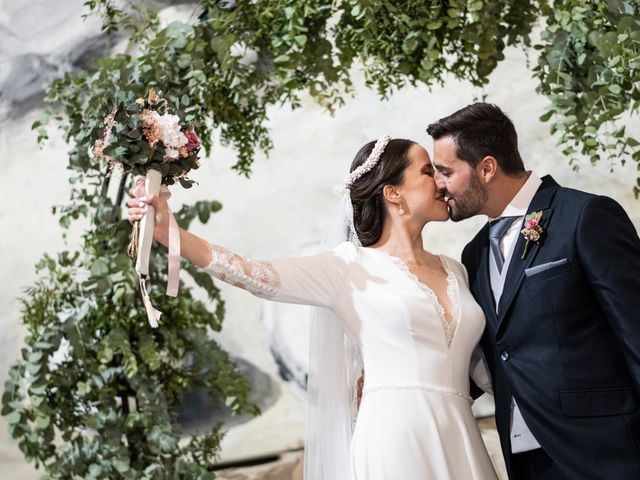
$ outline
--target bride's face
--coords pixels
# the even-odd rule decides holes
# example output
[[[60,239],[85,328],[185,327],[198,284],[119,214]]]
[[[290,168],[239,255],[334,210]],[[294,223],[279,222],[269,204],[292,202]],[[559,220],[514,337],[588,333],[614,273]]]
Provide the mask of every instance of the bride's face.
[[[415,144],[407,151],[410,162],[404,173],[404,181],[398,188],[406,214],[426,222],[433,221],[446,221],[448,217],[448,209],[443,197],[439,192],[434,179],[435,170],[428,153],[422,146]]]

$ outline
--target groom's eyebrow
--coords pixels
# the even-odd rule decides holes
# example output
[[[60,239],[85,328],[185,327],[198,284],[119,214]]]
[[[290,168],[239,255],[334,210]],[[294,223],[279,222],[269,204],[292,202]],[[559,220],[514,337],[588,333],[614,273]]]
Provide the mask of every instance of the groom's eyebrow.
[[[432,163],[433,167],[437,170],[444,171],[451,171],[451,169],[435,162]]]

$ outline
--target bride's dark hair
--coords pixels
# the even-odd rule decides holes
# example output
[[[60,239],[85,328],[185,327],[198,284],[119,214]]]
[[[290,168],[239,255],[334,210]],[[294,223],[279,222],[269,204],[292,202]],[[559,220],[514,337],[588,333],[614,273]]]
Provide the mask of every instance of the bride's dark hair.
[[[385,205],[382,192],[385,185],[399,185],[403,181],[404,173],[410,162],[407,154],[409,149],[416,143],[410,140],[402,139],[394,139],[389,141],[375,167],[369,172],[363,175],[352,183],[350,189],[350,195],[353,208],[354,225],[360,241],[363,246],[368,246],[377,242],[381,236],[385,217]],[[375,146],[376,141],[371,141],[363,146],[356,155],[351,165],[350,172],[352,172],[366,161]]]

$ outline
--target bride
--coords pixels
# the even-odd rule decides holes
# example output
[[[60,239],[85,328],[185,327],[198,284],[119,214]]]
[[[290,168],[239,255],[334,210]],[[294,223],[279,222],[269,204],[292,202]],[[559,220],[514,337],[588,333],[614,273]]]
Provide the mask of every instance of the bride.
[[[433,177],[434,171],[427,151],[413,141],[383,137],[360,148],[345,181],[345,194],[334,230],[334,248],[315,256],[271,261],[253,261],[180,229],[181,255],[216,278],[273,301],[314,305],[316,314],[311,329],[309,388],[309,413],[305,461],[306,480],[484,480],[497,478],[471,410],[469,372],[477,372],[476,383],[489,388],[482,361],[474,352],[484,327],[485,317],[469,291],[465,268],[453,259],[424,250],[421,233],[427,223],[448,220],[447,205],[438,193]],[[129,219],[133,224],[144,216],[147,203],[156,207],[155,240],[166,246],[168,242],[168,210],[166,198],[143,196],[129,200]],[[366,373],[360,406],[356,409],[356,381],[362,367]]]

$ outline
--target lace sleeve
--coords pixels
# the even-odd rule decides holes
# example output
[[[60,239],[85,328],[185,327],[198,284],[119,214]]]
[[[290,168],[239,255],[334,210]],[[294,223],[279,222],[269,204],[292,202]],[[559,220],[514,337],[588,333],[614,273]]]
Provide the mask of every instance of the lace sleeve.
[[[201,270],[225,282],[243,289],[259,297],[280,302],[310,305],[331,308],[336,304],[344,289],[347,268],[344,253],[339,249],[312,256],[268,261],[251,260],[220,246],[211,245],[212,257],[211,263]]]
[[[273,297],[279,289],[280,285],[279,275],[275,269],[269,262],[250,260],[225,248],[211,244],[212,259],[210,264],[202,270],[219,279],[225,282],[243,289],[257,296],[269,299]]]

